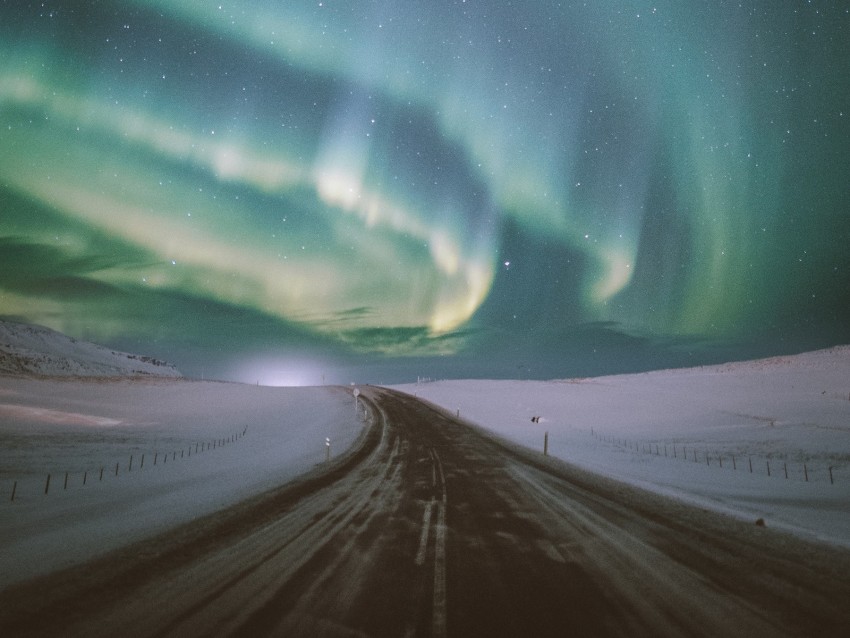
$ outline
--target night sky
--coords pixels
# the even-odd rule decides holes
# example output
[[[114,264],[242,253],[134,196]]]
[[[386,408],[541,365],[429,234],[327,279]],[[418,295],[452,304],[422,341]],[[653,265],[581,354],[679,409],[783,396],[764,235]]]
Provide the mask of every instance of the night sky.
[[[389,0],[385,1],[175,0],[22,2],[0,1],[0,317],[45,325],[79,338],[167,359],[190,375],[276,383],[391,382],[427,377],[563,378],[778,354],[850,342],[850,8],[843,2],[690,0],[622,1]]]

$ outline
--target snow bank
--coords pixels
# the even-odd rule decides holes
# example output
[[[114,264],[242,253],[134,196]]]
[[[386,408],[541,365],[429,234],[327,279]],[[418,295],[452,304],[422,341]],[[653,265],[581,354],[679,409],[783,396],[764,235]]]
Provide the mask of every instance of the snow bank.
[[[0,377],[0,587],[79,561],[235,503],[258,492],[282,484],[326,460],[326,437],[330,439],[333,456],[350,447],[363,430],[363,414],[357,415],[350,389],[337,387],[277,388],[236,384],[147,378],[116,380],[48,380]],[[46,496],[47,473],[52,477]]]
[[[755,521],[761,517],[770,525],[850,547],[850,348],[846,346],[794,356],[690,369],[548,382],[476,381],[446,381],[399,386],[401,390],[428,400],[506,438],[542,452],[547,431],[549,453],[579,466],[710,508]]]
[[[4,321],[0,321],[0,374],[47,376],[103,377],[134,376],[181,377],[180,372],[169,363],[150,357],[119,352],[94,344],[77,340],[44,327]]]

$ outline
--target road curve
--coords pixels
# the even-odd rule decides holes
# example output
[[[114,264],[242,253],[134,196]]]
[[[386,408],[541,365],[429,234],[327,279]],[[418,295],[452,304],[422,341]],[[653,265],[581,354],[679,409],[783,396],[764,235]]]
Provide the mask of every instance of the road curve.
[[[844,636],[850,620],[850,552],[805,542],[780,532],[719,516],[612,481],[499,441],[410,396],[384,389],[366,388],[361,397],[373,414],[373,425],[350,453],[287,485],[153,539],[124,548],[104,558],[0,591],[0,635],[8,636],[616,636]]]

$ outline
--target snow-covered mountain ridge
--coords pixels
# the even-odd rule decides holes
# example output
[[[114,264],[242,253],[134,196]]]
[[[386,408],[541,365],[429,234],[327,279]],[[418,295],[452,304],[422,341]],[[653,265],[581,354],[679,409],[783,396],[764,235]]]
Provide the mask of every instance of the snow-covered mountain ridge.
[[[119,352],[91,343],[77,340],[45,327],[0,320],[0,374],[22,375],[46,377],[120,377],[150,376],[176,378],[183,376],[172,364],[151,357]]]

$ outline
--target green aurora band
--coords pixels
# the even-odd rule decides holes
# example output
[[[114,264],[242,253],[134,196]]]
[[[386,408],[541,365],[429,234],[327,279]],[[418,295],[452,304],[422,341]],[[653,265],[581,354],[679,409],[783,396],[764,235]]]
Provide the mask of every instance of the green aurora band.
[[[538,2],[514,5],[493,1],[320,2],[142,0],[129,2],[4,3],[0,9],[0,313],[106,343],[189,343],[206,349],[230,348],[265,335],[331,352],[388,357],[447,356],[497,347],[556,354],[575,329],[594,324],[649,338],[744,343],[770,335],[792,349],[791,334],[818,332],[825,343],[850,337],[850,176],[850,12],[832,2]]]

